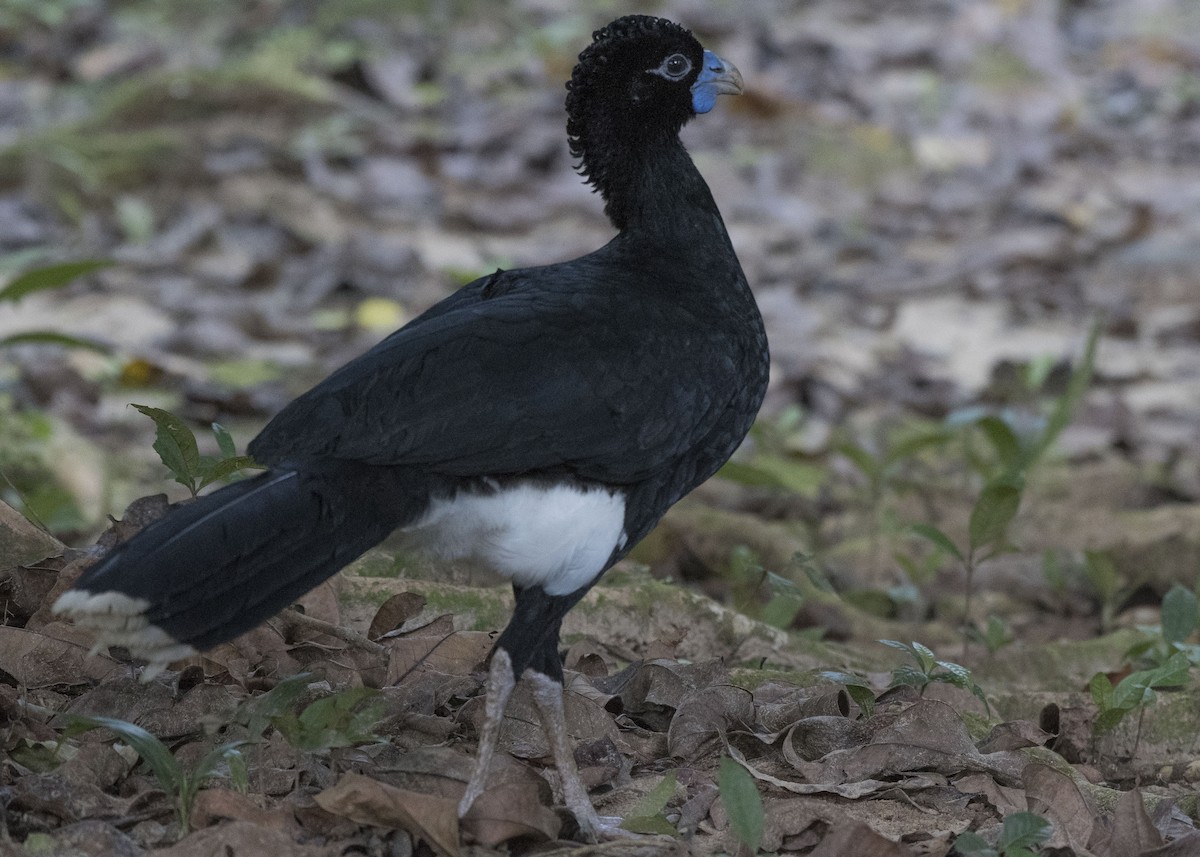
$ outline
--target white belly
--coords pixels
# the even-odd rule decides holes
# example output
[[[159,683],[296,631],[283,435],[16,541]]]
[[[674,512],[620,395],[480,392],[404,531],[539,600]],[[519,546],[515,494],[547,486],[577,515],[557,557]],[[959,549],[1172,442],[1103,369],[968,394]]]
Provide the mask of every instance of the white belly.
[[[434,501],[425,516],[404,530],[413,533],[436,554],[447,559],[472,559],[488,566],[524,587],[538,585],[550,595],[568,594],[588,583],[602,570],[615,549],[625,544],[624,520],[625,502],[623,494],[599,488],[582,489],[571,485],[542,486],[520,482],[490,494],[460,493],[452,499]]]

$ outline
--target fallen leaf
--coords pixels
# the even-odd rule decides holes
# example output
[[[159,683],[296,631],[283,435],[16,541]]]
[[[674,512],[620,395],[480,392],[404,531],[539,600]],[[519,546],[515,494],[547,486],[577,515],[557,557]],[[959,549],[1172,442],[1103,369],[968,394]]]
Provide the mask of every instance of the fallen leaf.
[[[88,646],[48,636],[44,631],[34,631],[8,626],[0,626],[0,670],[10,676],[21,687],[36,688],[97,682],[126,668],[105,655],[90,656]]]
[[[407,681],[425,672],[457,676],[470,674],[483,664],[494,643],[493,635],[482,632],[452,632],[443,636],[405,636],[385,639],[389,657],[386,684],[392,685]]]
[[[472,805],[471,809],[461,821],[462,827],[478,844],[486,848],[493,848],[512,839],[525,838],[542,841],[556,839],[561,828],[561,822],[555,813],[541,803],[537,787],[530,784],[507,784],[497,787],[489,787]]]
[[[315,795],[316,803],[328,812],[349,818],[359,823],[402,829],[424,840],[438,853],[446,857],[457,857],[459,850],[459,824],[456,801],[450,798],[436,797],[397,788],[359,774],[349,773],[333,786]]]
[[[378,609],[370,624],[367,635],[370,640],[377,640],[385,634],[400,628],[406,622],[416,617],[424,608],[427,599],[418,593],[412,592],[403,592],[391,595]]]
[[[320,845],[297,842],[293,836],[249,821],[236,820],[194,832],[169,848],[153,852],[158,857],[207,857],[240,855],[286,855],[290,857],[334,857],[343,851],[340,845]]]
[[[668,749],[671,756],[688,761],[695,761],[720,743],[724,734],[733,729],[750,730],[754,716],[752,697],[748,690],[731,685],[714,685],[697,690],[681,701],[667,731]]]
[[[908,848],[881,835],[864,823],[856,821],[850,824],[835,825],[815,849],[810,853],[810,857],[842,857],[852,854],[856,857],[910,857],[911,853]]]

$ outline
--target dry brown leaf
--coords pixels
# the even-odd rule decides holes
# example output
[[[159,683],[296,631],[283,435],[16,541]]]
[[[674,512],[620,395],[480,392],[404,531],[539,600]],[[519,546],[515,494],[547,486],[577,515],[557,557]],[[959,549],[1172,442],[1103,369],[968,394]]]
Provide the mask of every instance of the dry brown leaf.
[[[801,719],[817,716],[836,716],[847,717],[850,711],[849,696],[844,689],[814,694],[811,689],[797,689],[779,700],[757,705],[756,712],[758,731],[767,733],[777,736],[788,730]]]
[[[750,730],[754,715],[752,694],[745,689],[731,685],[712,685],[695,691],[681,701],[668,729],[668,749],[671,756],[693,762],[719,745],[729,730]]]
[[[48,833],[49,842],[38,845],[40,853],[76,857],[142,857],[146,852],[132,839],[111,825],[99,820],[91,819],[64,826]],[[28,852],[16,845],[12,857],[26,857]],[[7,857],[10,852],[0,851],[0,855]]]
[[[839,715],[807,717],[796,722],[786,733],[783,740],[782,749],[785,760],[795,768],[801,761],[811,761],[819,759],[831,752],[860,746],[870,738],[870,729],[864,724]]]
[[[493,635],[482,632],[453,632],[443,636],[405,636],[385,639],[389,657],[386,684],[392,685],[407,681],[427,672],[455,676],[469,675],[477,670],[485,660],[494,643]]]
[[[530,838],[537,840],[554,840],[562,827],[558,816],[541,802],[538,788],[530,784],[508,784],[498,787],[490,787],[475,801],[467,815],[461,821],[463,831],[484,847],[491,848],[513,839]]]
[[[359,774],[349,773],[333,786],[315,795],[316,803],[328,812],[349,818],[359,823],[402,829],[424,840],[438,853],[446,857],[457,857],[459,850],[459,825],[456,799],[437,797],[400,789]]]
[[[274,857],[332,857],[341,853],[339,845],[317,845],[297,842],[292,835],[244,820],[236,820],[194,832],[170,848],[154,852],[157,857],[224,857],[228,855]]]
[[[963,793],[982,795],[1002,816],[1015,812],[1027,810],[1027,803],[1025,793],[1023,789],[999,785],[990,775],[980,773],[962,777],[954,781],[953,786]]]
[[[31,688],[98,682],[126,668],[104,655],[90,656],[88,646],[48,636],[44,631],[35,631],[0,625],[0,670],[12,677],[18,685]]]
[[[209,788],[199,792],[194,799],[191,817],[193,830],[211,826],[222,820],[242,820],[281,832],[296,834],[298,826],[289,807],[263,808],[250,795],[219,788]]]
[[[801,795],[832,794],[849,799],[857,799],[897,788],[904,790],[919,790],[932,787],[938,783],[923,777],[910,777],[901,782],[889,782],[881,780],[864,780],[847,783],[794,782],[781,779],[765,773],[753,767],[736,747],[728,746],[727,750],[732,758],[745,768],[754,778],[790,792]]]
[[[378,640],[385,634],[398,629],[406,622],[416,617],[424,608],[426,601],[424,596],[414,592],[403,592],[391,595],[378,609],[370,624],[367,635],[370,640]]]
[[[977,751],[961,719],[953,709],[944,703],[932,700],[921,700],[896,714],[880,715],[883,725],[876,731],[869,744],[856,748],[831,752],[819,761],[792,765],[810,782],[839,783],[873,779],[893,772],[934,771],[949,776],[969,771],[984,771],[1007,783],[1018,782],[1027,760],[1017,751],[1003,751],[984,755]]]
[[[1087,844],[1091,838],[1095,821],[1095,810],[1070,777],[1044,764],[1035,763],[1027,766],[1023,772],[1022,779],[1026,792],[1028,810],[1042,816],[1051,822],[1054,828],[1050,838],[1045,843],[1045,848],[1072,848],[1081,857],[1088,855]]]
[[[1194,857],[1200,853],[1200,831],[1195,831],[1158,848],[1142,852],[1138,857]]]
[[[986,754],[999,751],[1014,750],[1045,745],[1055,737],[1042,729],[1031,720],[1016,720],[996,725],[978,747],[979,752]]]
[[[1088,844],[1101,857],[1123,857],[1127,855],[1138,855],[1164,845],[1163,838],[1146,811],[1140,790],[1134,789],[1120,795],[1116,803],[1111,821],[1111,828]]]
[[[108,795],[95,786],[87,783],[71,782],[55,773],[25,775],[16,779],[11,788],[11,808],[47,815],[68,822],[99,817],[117,817],[125,813],[131,800]]]
[[[810,853],[810,857],[846,857],[850,855],[857,857],[910,857],[911,851],[900,843],[887,839],[862,822],[857,821],[850,824],[834,825],[816,848]]]

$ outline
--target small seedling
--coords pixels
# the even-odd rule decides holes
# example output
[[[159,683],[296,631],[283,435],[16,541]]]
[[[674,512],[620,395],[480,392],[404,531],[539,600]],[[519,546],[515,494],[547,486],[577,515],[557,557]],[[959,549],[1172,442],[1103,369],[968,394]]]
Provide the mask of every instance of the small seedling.
[[[377,700],[379,692],[372,688],[356,687],[315,700],[298,715],[289,711],[267,716],[270,722],[295,749],[305,752],[321,752],[337,748],[350,747],[381,740],[372,730],[381,717],[382,710]]]
[[[135,750],[151,769],[163,790],[174,798],[181,838],[189,832],[191,809],[197,793],[210,778],[217,774],[222,764],[240,756],[240,748],[246,741],[232,741],[214,747],[202,756],[190,770],[185,770],[166,745],[142,727],[119,719],[90,716],[73,717],[73,726],[82,727],[82,731],[93,728],[106,728],[118,735],[123,741]]]
[[[1173,654],[1182,653],[1194,667],[1200,664],[1200,645],[1187,642],[1200,625],[1200,615],[1196,593],[1176,583],[1164,596],[1161,606],[1161,625],[1157,628],[1147,628],[1148,633],[1146,639],[1132,646],[1126,653],[1126,657],[1137,665],[1147,668],[1157,667],[1166,663]]]
[[[745,768],[728,756],[722,756],[718,776],[718,789],[728,815],[730,828],[738,840],[752,855],[757,853],[762,840],[764,823],[764,806],[753,777]]]
[[[996,615],[988,615],[984,628],[980,628],[973,622],[967,626],[966,631],[969,638],[984,645],[990,655],[995,655],[997,651],[1013,642],[1014,637],[1011,629],[1005,621]]]
[[[1190,664],[1185,654],[1176,651],[1162,665],[1152,669],[1134,672],[1119,681],[1115,687],[1105,674],[1097,673],[1089,683],[1092,699],[1100,711],[1094,725],[1094,731],[1097,736],[1112,730],[1132,711],[1137,710],[1139,717],[1131,754],[1136,754],[1139,743],[1145,709],[1153,704],[1157,697],[1156,689],[1182,686],[1188,682]]]
[[[776,627],[787,629],[801,607],[804,599],[799,587],[792,581],[763,567],[754,552],[745,546],[736,546],[730,554],[729,578],[732,584],[734,605],[738,610]],[[766,593],[768,600],[762,605],[761,598]]]
[[[916,687],[922,697],[931,683],[946,683],[969,691],[985,705],[985,709],[990,713],[990,707],[982,690],[973,679],[971,671],[957,663],[937,659],[935,653],[930,649],[917,641],[907,644],[892,640],[879,640],[880,643],[907,653],[913,660],[913,664],[901,664],[892,672],[892,686],[905,685]]]
[[[865,678],[856,674],[834,670],[820,671],[820,676],[830,681],[843,685],[851,698],[867,718],[874,713],[876,695],[874,690]]]
[[[152,419],[156,426],[156,436],[153,446],[163,464],[169,469],[176,481],[186,487],[194,498],[206,486],[214,482],[228,479],[242,470],[259,467],[250,456],[238,455],[232,438],[228,431],[216,422],[211,426],[221,453],[219,458],[200,454],[195,435],[182,419],[169,411],[144,405],[132,404],[134,408]]]
[[[1005,817],[999,839],[994,847],[977,834],[970,832],[961,833],[954,842],[954,850],[965,857],[1033,857],[1041,851],[1038,846],[1049,838],[1053,829],[1051,823],[1039,815],[1028,812],[1016,812]]]
[[[676,828],[665,816],[664,811],[669,801],[676,791],[677,783],[677,774],[673,771],[666,775],[660,783],[642,797],[629,812],[621,823],[621,828],[634,833],[647,834],[664,834],[673,836],[677,834]]]

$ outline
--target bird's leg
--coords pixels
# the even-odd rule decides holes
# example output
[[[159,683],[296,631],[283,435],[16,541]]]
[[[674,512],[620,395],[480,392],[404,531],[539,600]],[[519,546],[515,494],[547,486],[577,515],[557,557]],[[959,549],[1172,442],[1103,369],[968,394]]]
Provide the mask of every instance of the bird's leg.
[[[565,805],[577,820],[581,833],[587,841],[594,843],[603,838],[609,839],[620,835],[619,819],[601,819],[597,814],[580,777],[567,736],[562,683],[534,669],[527,669],[522,677],[531,683],[534,698],[559,776]]]
[[[493,653],[486,687],[484,724],[480,735],[477,762],[458,808],[459,817],[465,816],[476,799],[484,792],[492,758],[496,749],[506,706],[516,683],[509,654],[503,649],[497,648]]]

